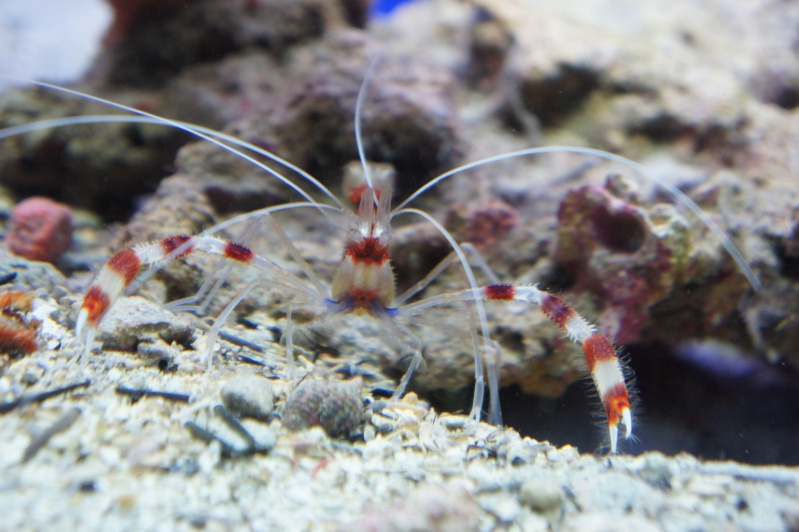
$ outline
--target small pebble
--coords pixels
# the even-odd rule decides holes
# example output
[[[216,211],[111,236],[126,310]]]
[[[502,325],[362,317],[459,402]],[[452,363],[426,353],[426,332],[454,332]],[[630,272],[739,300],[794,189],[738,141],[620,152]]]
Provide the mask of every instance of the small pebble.
[[[22,376],[21,378],[21,382],[27,385],[31,385],[35,384],[39,381],[39,377],[36,375],[30,372],[26,371]]]
[[[31,260],[49,262],[55,262],[70,248],[72,241],[72,213],[69,207],[44,197],[31,197],[17,204],[11,212],[11,226],[6,238],[7,245],[14,254]]]
[[[235,376],[228,380],[223,387],[221,393],[223,403],[230,411],[243,417],[248,417],[264,421],[268,420],[273,410],[274,404],[274,391],[271,382],[265,378],[254,375]]]
[[[519,489],[519,495],[522,502],[538,512],[547,512],[559,508],[563,500],[563,490],[558,476],[554,474],[540,474],[523,482]]]

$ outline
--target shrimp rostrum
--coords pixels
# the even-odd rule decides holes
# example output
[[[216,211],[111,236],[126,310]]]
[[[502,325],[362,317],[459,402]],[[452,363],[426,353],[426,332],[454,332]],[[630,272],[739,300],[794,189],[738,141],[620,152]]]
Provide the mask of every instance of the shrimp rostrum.
[[[473,247],[459,244],[446,228],[427,212],[408,206],[412,201],[446,179],[470,169],[506,159],[555,152],[569,152],[613,160],[657,181],[644,167],[620,156],[586,148],[560,147],[533,148],[491,157],[461,166],[433,179],[392,209],[390,181],[374,179],[364,155],[359,121],[371,69],[359,93],[355,113],[355,134],[363,171],[364,186],[354,188],[350,198],[356,207],[352,212],[314,177],[264,149],[228,135],[197,126],[160,117],[100,99],[45,84],[39,85],[93,99],[133,114],[114,117],[120,121],[154,123],[178,128],[236,154],[267,172],[300,194],[304,201],[271,206],[231,218],[196,235],[176,235],[116,252],[104,265],[83,299],[77,317],[76,334],[89,353],[101,322],[115,301],[127,291],[133,291],[167,261],[197,253],[223,257],[227,262],[245,264],[257,269],[259,275],[236,294],[216,319],[206,339],[204,359],[210,366],[218,332],[237,305],[261,285],[290,294],[284,332],[288,370],[294,371],[293,337],[296,330],[360,315],[378,322],[394,345],[398,355],[411,354],[410,363],[393,396],[403,395],[414,373],[422,366],[427,339],[414,324],[431,320],[440,309],[457,308],[465,318],[460,321],[474,356],[475,385],[470,419],[480,421],[487,387],[489,396],[489,422],[502,424],[499,400],[499,348],[490,335],[485,304],[521,303],[541,312],[574,343],[580,346],[603,406],[607,422],[611,453],[617,450],[619,425],[623,424],[625,437],[632,436],[633,422],[626,374],[613,343],[562,298],[533,285],[504,284],[490,271],[488,284],[479,284],[472,265],[487,268]],[[433,271],[401,293],[397,293],[391,260],[392,222],[398,216],[413,216],[430,223],[453,250]],[[333,276],[327,281],[316,274],[281,228],[270,220],[273,214],[298,209],[313,209],[342,229],[346,236],[341,260]],[[234,225],[263,219],[300,268],[290,270],[244,243],[227,240],[218,236]],[[459,264],[469,284],[464,288],[423,297],[424,290],[450,265]],[[300,186],[240,149],[249,150],[284,165],[322,192],[333,204],[317,201]],[[749,271],[739,253],[713,222],[705,219],[744,270]],[[295,325],[292,315],[300,310],[313,316],[310,322]],[[701,213],[693,202],[678,190],[669,190],[696,212]],[[91,122],[93,117],[79,117],[81,122]],[[110,120],[106,117],[95,117],[97,122]]]

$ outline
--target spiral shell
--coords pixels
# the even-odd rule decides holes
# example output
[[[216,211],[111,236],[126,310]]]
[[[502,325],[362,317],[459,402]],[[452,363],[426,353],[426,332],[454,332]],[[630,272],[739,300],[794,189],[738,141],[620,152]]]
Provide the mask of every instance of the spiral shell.
[[[360,377],[347,381],[341,381],[325,379],[307,379],[300,383],[287,397],[282,416],[284,426],[291,430],[300,430],[314,426],[321,426],[330,437],[348,437],[356,431],[363,419],[362,379]]]

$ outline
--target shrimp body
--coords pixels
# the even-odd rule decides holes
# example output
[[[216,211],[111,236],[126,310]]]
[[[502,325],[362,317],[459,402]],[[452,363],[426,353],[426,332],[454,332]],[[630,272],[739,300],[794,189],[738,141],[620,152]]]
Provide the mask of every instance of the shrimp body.
[[[486,385],[490,396],[489,420],[500,425],[498,345],[491,340],[485,305],[518,302],[537,308],[582,349],[586,363],[599,394],[607,420],[611,453],[617,450],[619,424],[625,425],[626,438],[631,436],[633,423],[626,373],[611,339],[599,333],[594,325],[577,313],[565,300],[536,286],[505,284],[489,271],[490,284],[480,286],[472,271],[475,256],[473,247],[459,244],[449,232],[428,213],[408,206],[412,201],[445,179],[473,168],[512,158],[556,152],[568,152],[598,157],[625,165],[659,184],[663,184],[644,167],[625,158],[599,150],[558,146],[526,149],[486,158],[455,168],[429,181],[395,208],[390,208],[391,188],[371,181],[360,136],[360,112],[364,91],[373,70],[368,71],[356,107],[356,139],[367,185],[351,188],[349,198],[359,203],[353,214],[330,191],[310,175],[265,150],[236,138],[194,125],[163,118],[70,90],[42,83],[35,84],[93,100],[139,116],[116,118],[120,121],[156,123],[178,128],[231,152],[257,166],[299,193],[306,201],[276,205],[234,217],[194,236],[176,235],[116,252],[106,263],[84,297],[76,322],[76,335],[89,351],[106,312],[125,291],[134,289],[165,262],[194,253],[204,253],[256,268],[260,274],[237,294],[217,318],[207,338],[204,357],[210,366],[214,343],[222,325],[235,308],[259,284],[268,285],[293,297],[287,312],[286,343],[288,367],[292,368],[292,309],[296,305],[312,312],[311,326],[336,316],[363,314],[382,322],[400,355],[410,350],[415,356],[394,395],[402,395],[421,360],[425,338],[411,330],[408,324],[428,323],[437,309],[457,307],[465,318],[458,324],[465,338],[471,338],[474,357],[475,391],[470,417],[477,422],[481,419]],[[243,243],[225,240],[216,235],[236,223],[268,220],[273,212],[300,208],[313,209],[329,217],[331,212],[348,217],[341,261],[329,284],[317,277],[279,226],[275,232],[303,271],[301,275],[287,269],[265,255],[259,254]],[[424,218],[449,243],[453,252],[420,281],[401,294],[397,294],[389,247],[393,237],[391,222],[399,214]],[[292,181],[231,145],[251,150],[291,169],[333,201],[335,205],[320,203]],[[468,282],[467,288],[421,298],[420,294],[450,264],[460,264]],[[662,185],[699,216],[715,233],[757,288],[757,279],[724,233],[683,193],[668,184]],[[108,117],[95,117],[97,123]]]
[[[350,230],[343,257],[331,285],[331,305],[342,311],[364,311],[375,316],[379,316],[392,313],[390,306],[395,296],[395,279],[390,260],[389,245],[393,234],[388,219],[388,202],[389,194],[382,194],[375,208],[373,189],[368,189],[361,195],[357,216],[351,220],[352,226]]]
[[[389,246],[393,233],[390,225],[389,204],[390,193],[381,194],[375,206],[375,192],[367,188],[361,198],[356,214],[350,217],[349,233],[341,262],[324,297],[309,290],[302,280],[241,244],[201,235],[193,237],[181,236],[166,238],[154,243],[117,252],[103,268],[84,298],[78,318],[77,335],[90,345],[101,320],[111,305],[135,279],[143,267],[195,252],[201,252],[224,257],[228,260],[258,266],[271,282],[288,290],[306,290],[306,298],[325,308],[318,319],[332,315],[354,313],[366,314],[384,322],[394,337],[404,333],[406,346],[419,339],[411,338],[395,324],[394,319],[421,319],[428,310],[459,303],[520,301],[537,307],[574,342],[581,345],[607,417],[611,452],[617,451],[618,424],[625,424],[627,438],[632,434],[632,418],[629,395],[622,367],[612,342],[600,333],[561,298],[532,286],[493,284],[433,296],[406,304],[397,302]],[[420,349],[416,349],[415,360],[397,391],[397,396],[404,391],[413,372],[419,365]],[[477,390],[473,418],[479,419],[483,398]],[[494,391],[498,386],[495,375],[489,372],[489,388]],[[480,367],[477,388],[481,390],[482,370],[480,357],[476,356],[476,367]],[[229,306],[230,310],[240,299]]]

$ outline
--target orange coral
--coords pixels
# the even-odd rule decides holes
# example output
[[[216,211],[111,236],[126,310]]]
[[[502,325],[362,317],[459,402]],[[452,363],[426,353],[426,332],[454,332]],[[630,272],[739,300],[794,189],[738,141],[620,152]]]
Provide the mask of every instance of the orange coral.
[[[41,321],[33,319],[26,319],[22,312],[30,311],[34,295],[30,292],[13,290],[0,293],[0,353],[6,353],[12,356],[22,356],[36,351],[38,347],[38,335]]]

